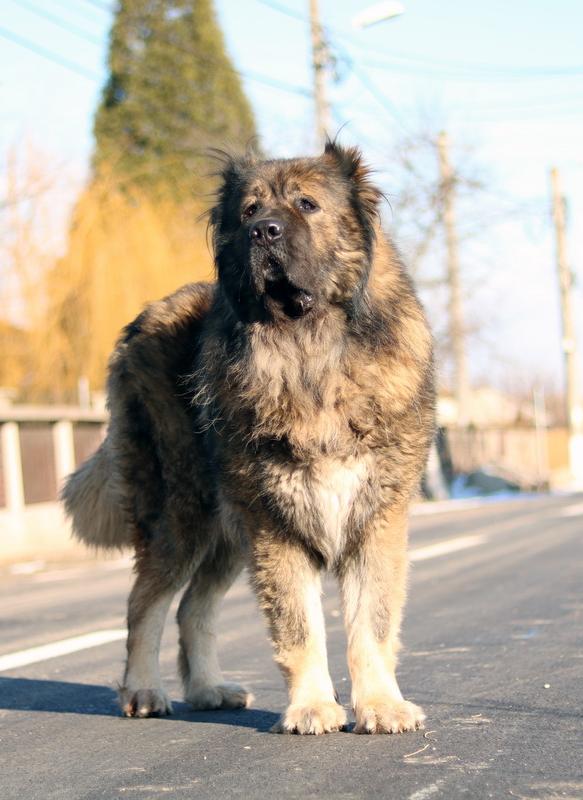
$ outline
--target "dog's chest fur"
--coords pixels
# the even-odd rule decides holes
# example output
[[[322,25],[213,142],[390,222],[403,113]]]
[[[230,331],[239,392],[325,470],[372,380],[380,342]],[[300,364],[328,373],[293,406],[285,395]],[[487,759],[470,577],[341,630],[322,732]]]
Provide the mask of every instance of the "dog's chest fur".
[[[349,531],[360,512],[363,496],[370,479],[370,464],[368,458],[351,456],[347,458],[322,457],[306,464],[284,463],[271,468],[271,497],[294,529],[310,539],[315,548],[320,551],[328,563],[334,562],[344,551]]]
[[[281,332],[258,326],[250,335],[244,357],[229,364],[226,375],[221,372],[221,359],[215,358],[212,364],[218,374],[216,397],[225,404],[218,407],[216,416],[224,420],[218,443],[226,468],[225,490],[235,502],[271,518],[271,522],[289,535],[301,539],[329,565],[341,558],[353,536],[374,512],[378,502],[379,462],[362,430],[373,425],[374,386],[354,383],[353,369],[349,371],[347,344],[333,321],[302,333],[297,327]],[[244,450],[255,453],[251,464],[239,456]]]
[[[303,334],[295,330],[280,332],[258,327],[252,332],[246,357],[237,365],[228,377],[228,386],[237,388],[239,406],[251,413],[251,421],[248,440],[268,440],[286,442],[289,447],[291,459],[304,460],[318,458],[321,454],[334,455],[340,458],[354,454],[356,444],[351,418],[363,416],[363,408],[368,402],[362,391],[356,391],[345,370],[346,346],[333,318],[330,324],[320,326]]]

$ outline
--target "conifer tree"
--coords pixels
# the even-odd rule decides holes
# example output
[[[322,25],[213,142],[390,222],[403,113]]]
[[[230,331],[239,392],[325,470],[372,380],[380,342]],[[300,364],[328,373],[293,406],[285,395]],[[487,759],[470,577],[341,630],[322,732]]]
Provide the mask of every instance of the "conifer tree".
[[[43,289],[50,300],[32,352],[31,374],[36,377],[26,392],[31,399],[76,402],[78,378],[88,379],[92,390],[103,388],[107,360],[120,329],[147,303],[171,292],[185,282],[212,278],[213,266],[199,214],[208,202],[199,196],[214,188],[210,175],[217,167],[206,155],[209,146],[243,149],[256,134],[253,116],[238,75],[226,53],[223,37],[217,23],[212,0],[119,0],[110,39],[108,80],[95,118],[95,146],[92,178],[77,202],[69,232],[67,251],[46,274]]]
[[[111,34],[109,53],[109,76],[96,116],[94,129],[96,141],[94,164],[97,173],[112,173],[124,185],[133,185],[177,198],[192,196],[208,188],[208,165],[205,161],[205,149],[210,146],[243,147],[256,135],[253,114],[243,91],[240,79],[227,54],[223,37],[217,22],[212,0],[120,0]]]

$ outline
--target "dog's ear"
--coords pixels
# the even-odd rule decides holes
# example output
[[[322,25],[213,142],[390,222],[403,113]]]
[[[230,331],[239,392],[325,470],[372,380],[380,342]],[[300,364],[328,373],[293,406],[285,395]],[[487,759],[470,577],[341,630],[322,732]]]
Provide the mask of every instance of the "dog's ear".
[[[350,181],[357,200],[363,211],[370,217],[378,216],[379,211],[378,207],[383,195],[381,191],[371,180],[372,169],[364,162],[361,150],[357,147],[344,147],[329,139],[325,143],[324,157],[334,162],[344,178]]]
[[[244,180],[244,169],[251,159],[249,155],[245,157],[239,157],[221,149],[213,148],[208,153],[219,162],[219,167],[214,174],[219,180],[215,197],[215,201],[210,211],[209,222],[215,232],[219,229],[224,218],[231,211],[231,207],[238,196],[239,190]]]

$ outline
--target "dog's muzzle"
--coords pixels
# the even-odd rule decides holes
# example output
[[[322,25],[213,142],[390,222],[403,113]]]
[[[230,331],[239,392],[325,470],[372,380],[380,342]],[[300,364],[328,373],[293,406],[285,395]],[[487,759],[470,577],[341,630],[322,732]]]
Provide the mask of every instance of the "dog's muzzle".
[[[312,309],[315,303],[314,295],[311,291],[299,285],[292,272],[287,265],[289,257],[285,244],[285,223],[277,217],[268,217],[255,221],[249,230],[250,250],[250,260],[254,281],[258,294],[275,303],[288,317],[295,318],[302,317]]]

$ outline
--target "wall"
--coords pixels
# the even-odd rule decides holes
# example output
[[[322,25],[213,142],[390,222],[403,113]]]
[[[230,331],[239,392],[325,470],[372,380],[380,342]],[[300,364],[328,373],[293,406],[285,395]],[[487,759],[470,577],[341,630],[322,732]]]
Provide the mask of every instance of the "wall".
[[[35,558],[54,559],[88,552],[86,548],[71,541],[69,528],[57,499],[59,491],[66,476],[97,448],[105,433],[106,416],[101,412],[65,407],[30,406],[8,407],[0,409],[0,562]]]

